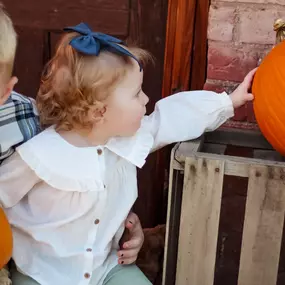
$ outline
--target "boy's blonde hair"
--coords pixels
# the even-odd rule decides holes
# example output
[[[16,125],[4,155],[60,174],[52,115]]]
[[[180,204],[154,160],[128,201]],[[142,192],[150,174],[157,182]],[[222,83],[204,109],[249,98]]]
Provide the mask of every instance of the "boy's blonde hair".
[[[71,40],[80,34],[73,32],[64,35],[58,45],[55,55],[47,65],[42,77],[41,84],[37,98],[37,105],[39,110],[41,123],[43,127],[55,125],[58,130],[70,130],[74,128],[82,128],[91,129],[94,123],[90,118],[90,112],[101,108],[103,104],[99,101],[105,100],[112,91],[134,63],[130,57],[119,55],[106,51],[101,51],[99,56],[91,56],[82,54],[78,52],[69,44]],[[128,50],[144,65],[148,60],[152,60],[151,55],[144,50],[136,47],[129,47]]]
[[[0,1],[0,73],[2,84],[7,82],[10,78],[12,74],[13,67],[15,56],[17,44],[17,36],[12,22],[10,18],[6,12],[2,3]]]

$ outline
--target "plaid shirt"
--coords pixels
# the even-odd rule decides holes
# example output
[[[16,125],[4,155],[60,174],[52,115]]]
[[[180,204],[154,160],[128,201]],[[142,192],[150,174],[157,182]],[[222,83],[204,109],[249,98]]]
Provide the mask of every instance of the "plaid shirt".
[[[34,100],[30,98],[21,95],[15,92],[12,92],[10,97],[4,105],[0,106],[0,165],[3,160],[11,155],[14,151],[16,147],[30,139],[38,133],[40,132],[39,119]]]

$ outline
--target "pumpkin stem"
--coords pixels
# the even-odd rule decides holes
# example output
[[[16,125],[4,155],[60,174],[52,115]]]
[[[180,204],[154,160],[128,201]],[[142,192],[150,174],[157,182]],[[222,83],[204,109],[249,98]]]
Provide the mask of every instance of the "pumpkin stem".
[[[276,44],[278,44],[284,40],[285,40],[285,20],[281,19],[277,19],[274,24],[274,31],[276,31]]]

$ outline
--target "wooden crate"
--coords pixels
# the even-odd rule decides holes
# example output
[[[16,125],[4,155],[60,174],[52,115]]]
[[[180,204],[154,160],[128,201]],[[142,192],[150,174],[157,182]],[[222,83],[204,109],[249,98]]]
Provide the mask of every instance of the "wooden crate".
[[[223,184],[224,175],[248,177],[248,185],[239,270],[238,285],[276,285],[284,220],[285,206],[285,165],[284,158],[277,154],[259,132],[221,129],[212,133],[207,134],[197,140],[178,144],[172,149],[169,195],[163,281],[163,285],[214,285],[214,279],[217,244]],[[253,158],[239,157],[224,155],[226,148],[230,145],[253,148]]]

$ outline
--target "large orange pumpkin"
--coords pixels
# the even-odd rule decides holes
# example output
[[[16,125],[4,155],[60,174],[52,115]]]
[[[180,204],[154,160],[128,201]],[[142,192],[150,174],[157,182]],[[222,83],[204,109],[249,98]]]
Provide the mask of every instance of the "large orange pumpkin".
[[[12,232],[10,226],[3,210],[0,207],[0,269],[8,262],[11,257],[12,253],[13,240],[12,236]]]
[[[255,116],[260,129],[263,134],[272,146],[283,155],[285,155],[285,41],[283,41],[275,46],[263,60],[256,73],[253,83],[252,91],[255,98],[253,103]]]

